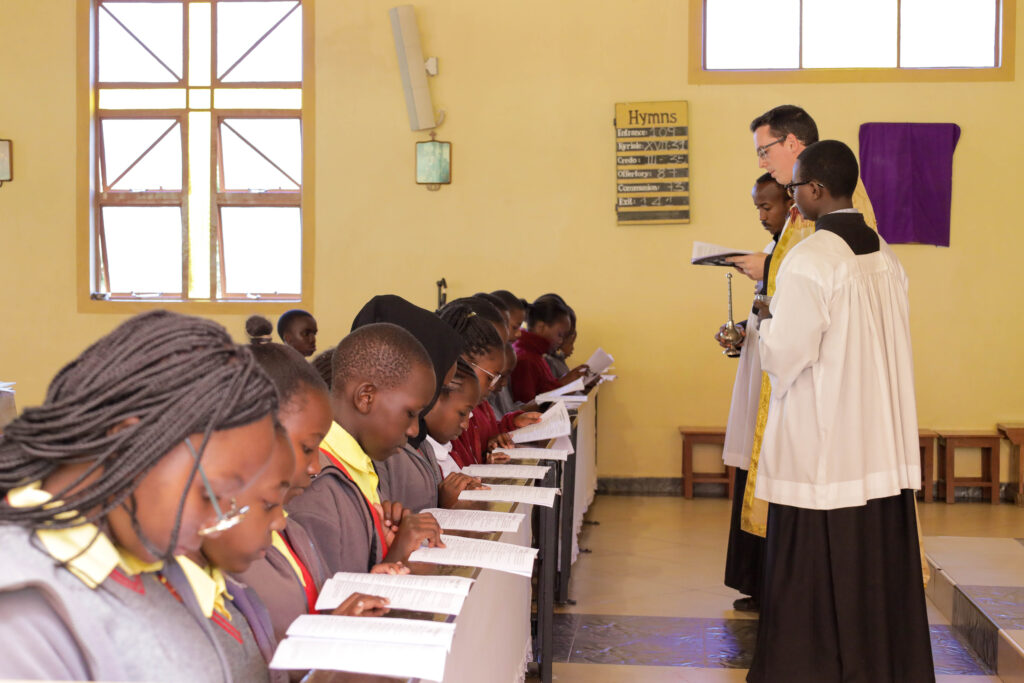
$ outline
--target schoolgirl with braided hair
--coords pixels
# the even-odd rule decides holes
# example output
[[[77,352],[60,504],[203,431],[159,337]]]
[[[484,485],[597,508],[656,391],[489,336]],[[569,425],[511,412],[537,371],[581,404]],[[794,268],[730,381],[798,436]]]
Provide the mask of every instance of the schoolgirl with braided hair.
[[[508,462],[508,455],[492,452],[497,447],[508,448],[514,446],[507,432],[540,420],[539,413],[517,411],[504,415],[499,422],[486,398],[497,386],[505,367],[505,346],[507,342],[507,326],[504,318],[494,305],[482,298],[468,297],[449,302],[438,314],[462,336],[466,347],[462,357],[476,372],[480,386],[480,397],[467,426],[453,443],[451,456],[461,468],[483,462],[493,463]]]
[[[42,406],[26,409],[0,436],[0,488],[6,495],[0,507],[0,649],[4,677],[73,680],[171,680],[220,681],[247,677],[221,643],[175,557],[199,550],[203,534],[213,535],[237,522],[246,511],[236,503],[271,458],[277,402],[275,388],[247,349],[235,346],[224,328],[210,321],[157,310],[131,318],[66,365],[52,381]]]

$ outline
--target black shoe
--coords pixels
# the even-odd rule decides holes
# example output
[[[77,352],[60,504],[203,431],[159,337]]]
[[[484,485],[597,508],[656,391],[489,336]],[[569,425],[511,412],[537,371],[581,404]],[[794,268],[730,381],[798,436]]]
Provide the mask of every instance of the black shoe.
[[[756,600],[751,597],[739,598],[733,602],[733,608],[735,611],[748,612],[759,612],[759,606]]]

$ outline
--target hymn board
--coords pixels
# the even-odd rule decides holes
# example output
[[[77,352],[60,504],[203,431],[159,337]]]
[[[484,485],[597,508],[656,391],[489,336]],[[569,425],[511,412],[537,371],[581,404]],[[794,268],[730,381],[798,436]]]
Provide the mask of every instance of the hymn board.
[[[615,116],[616,138],[616,212],[618,225],[689,223],[690,196],[689,192],[688,113],[686,101],[617,103]]]

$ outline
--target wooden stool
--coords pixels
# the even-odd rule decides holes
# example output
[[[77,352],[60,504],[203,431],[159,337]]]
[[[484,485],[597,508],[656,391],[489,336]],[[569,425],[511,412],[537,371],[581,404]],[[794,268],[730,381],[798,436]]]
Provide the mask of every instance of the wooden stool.
[[[1000,423],[996,425],[998,430],[1011,444],[1011,449],[1016,446],[1017,454],[1016,501],[1018,505],[1024,503],[1024,446],[1024,423]]]
[[[919,429],[919,441],[921,468],[921,492],[923,502],[933,502],[933,486],[934,480],[933,475],[935,448],[935,440],[939,434],[933,430],[927,429]]]
[[[955,486],[978,486],[989,489],[991,504],[1000,503],[999,492],[1000,435],[985,431],[957,430],[943,430],[938,433],[940,473],[944,486],[940,488],[947,504],[953,504],[955,500]],[[982,453],[982,477],[960,478],[955,477],[955,449],[966,447],[980,448]]]
[[[690,427],[682,426],[678,429],[682,437],[682,475],[683,491],[685,499],[693,499],[693,483],[725,483],[727,488],[727,497],[731,500],[733,496],[733,492],[735,476],[735,468],[727,465],[724,472],[708,473],[693,473],[693,445],[701,444],[724,445],[725,428],[707,427]]]

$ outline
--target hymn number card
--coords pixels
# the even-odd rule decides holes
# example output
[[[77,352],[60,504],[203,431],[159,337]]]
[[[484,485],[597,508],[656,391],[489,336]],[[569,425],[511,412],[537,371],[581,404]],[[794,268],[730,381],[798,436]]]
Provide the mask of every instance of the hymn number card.
[[[690,196],[689,191],[688,110],[686,101],[617,103],[615,116],[616,138],[616,170],[617,178],[616,209],[618,225],[689,223]]]

